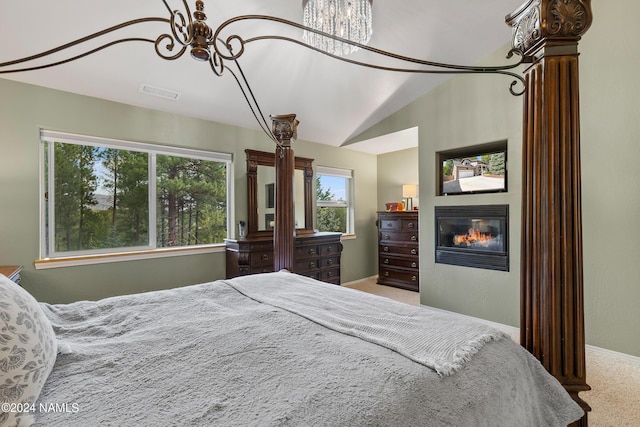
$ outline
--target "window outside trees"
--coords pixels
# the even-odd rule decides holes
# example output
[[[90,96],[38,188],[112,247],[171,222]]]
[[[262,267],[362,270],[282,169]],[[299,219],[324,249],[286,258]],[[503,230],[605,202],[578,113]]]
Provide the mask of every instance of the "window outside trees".
[[[228,212],[228,177],[231,155],[119,141],[42,131],[44,191],[43,218],[43,254],[45,258],[142,250],[171,247],[181,247],[222,243],[227,236]]]
[[[317,201],[316,212],[316,227],[319,231],[349,233],[353,233],[352,219],[353,217],[353,207],[351,201],[351,189],[352,171],[340,169],[318,166],[316,172],[316,196]]]

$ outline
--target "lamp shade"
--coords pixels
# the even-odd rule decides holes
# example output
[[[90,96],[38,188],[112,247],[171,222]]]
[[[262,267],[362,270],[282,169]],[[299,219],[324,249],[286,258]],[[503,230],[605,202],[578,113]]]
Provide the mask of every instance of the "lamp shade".
[[[406,185],[402,185],[402,197],[405,198],[412,198],[417,197],[417,185],[413,184],[404,184]]]

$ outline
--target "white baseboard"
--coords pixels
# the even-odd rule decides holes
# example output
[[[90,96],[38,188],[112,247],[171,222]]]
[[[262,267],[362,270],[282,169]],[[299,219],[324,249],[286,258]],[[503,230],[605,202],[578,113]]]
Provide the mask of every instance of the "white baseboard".
[[[514,341],[519,342],[519,328],[487,320],[445,310],[429,306],[424,306],[430,309],[441,312],[474,320],[494,327],[510,335]],[[640,357],[603,348],[587,344],[586,346],[586,350],[603,356],[615,358],[623,360],[636,366],[640,367]]]
[[[607,357],[619,359],[632,364],[640,368],[640,357],[603,348],[587,344],[586,347],[588,352],[593,352],[593,353]]]
[[[350,286],[367,281],[369,281],[373,279],[377,279],[378,275],[373,275],[375,276],[372,276],[360,279],[357,280],[344,283],[341,284],[341,286]]]

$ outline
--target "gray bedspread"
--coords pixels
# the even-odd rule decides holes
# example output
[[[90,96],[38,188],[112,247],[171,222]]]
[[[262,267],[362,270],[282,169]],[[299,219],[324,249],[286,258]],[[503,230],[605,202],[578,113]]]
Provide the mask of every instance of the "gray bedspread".
[[[481,344],[459,360],[448,344],[419,363],[408,357],[424,357],[423,345],[411,345],[417,327],[429,335],[433,323],[450,322],[452,332],[458,319],[439,314],[427,324],[420,323],[430,318],[426,308],[411,307],[383,298],[313,281],[288,273],[272,273],[155,292],[61,305],[42,304],[65,353],[60,354],[38,402],[58,409],[35,414],[39,426],[499,426],[562,426],[580,417],[582,411],[532,356],[518,345],[481,325]],[[427,366],[435,360],[446,361],[452,357],[457,360],[453,374],[441,375]],[[408,335],[385,330],[380,335],[366,327],[370,315],[372,324],[396,324],[410,331]],[[355,312],[354,327],[349,326],[348,312]],[[381,321],[375,319],[375,311],[379,311]],[[295,289],[279,289],[284,284]]]
[[[334,330],[386,347],[430,368],[442,375],[450,375],[458,369],[487,342],[504,338],[506,334],[484,324],[460,318],[453,322],[451,316],[424,309],[420,309],[404,304],[390,304],[387,298],[367,298],[364,305],[359,291],[332,286],[319,286],[317,281],[308,278],[286,273],[277,273],[279,279],[266,281],[262,276],[250,276],[240,281],[226,282],[243,294],[257,301],[287,310]]]

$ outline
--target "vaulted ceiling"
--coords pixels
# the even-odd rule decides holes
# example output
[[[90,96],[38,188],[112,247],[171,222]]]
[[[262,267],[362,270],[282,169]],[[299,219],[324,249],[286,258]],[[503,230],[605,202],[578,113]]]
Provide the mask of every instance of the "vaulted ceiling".
[[[281,41],[260,41],[248,44],[239,62],[265,115],[296,113],[301,123],[298,133],[300,139],[338,146],[442,83],[447,76],[420,75],[373,70],[342,62],[294,44]],[[71,63],[43,70],[0,75],[1,77],[143,107],[249,128],[259,128],[232,76],[228,71],[221,77],[214,75],[208,64],[192,60],[188,54],[174,61],[161,60],[150,43],[132,42],[116,45]],[[523,0],[375,0],[373,4],[374,33],[368,45],[404,55],[441,62],[472,64],[509,42],[511,33],[503,18],[519,7]],[[0,63],[38,53],[128,20],[145,17],[169,17],[163,0],[26,1],[0,0],[0,39],[4,42],[0,54]],[[214,29],[222,22],[237,15],[252,14],[270,15],[302,23],[302,0],[209,0],[204,3],[208,24]],[[264,34],[281,35],[301,39],[302,30],[263,20],[235,24],[222,35],[238,34],[245,38]],[[167,24],[152,22],[130,27],[87,44],[83,50],[103,44],[116,38],[139,37],[154,39],[170,30]],[[139,92],[141,83],[180,93],[178,100],[163,99]],[[349,59],[388,65],[368,52],[360,51],[350,55]],[[166,0],[172,9],[184,9],[181,1]],[[187,1],[193,11],[195,2]],[[75,49],[68,57],[81,52]]]

